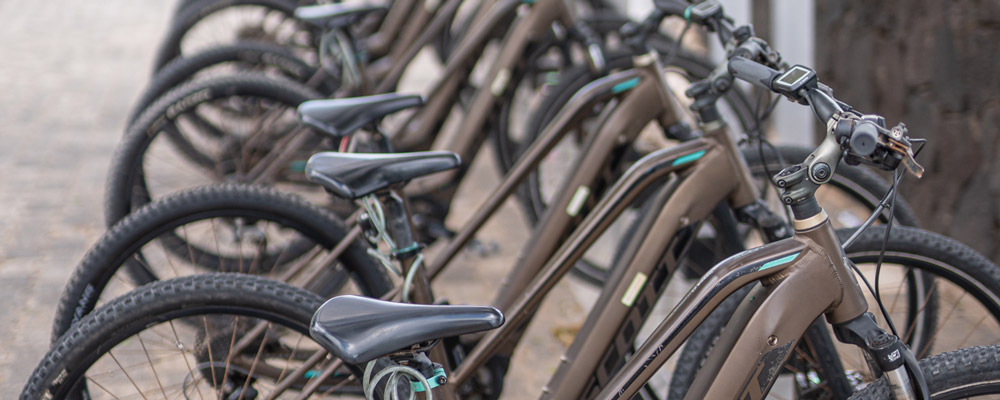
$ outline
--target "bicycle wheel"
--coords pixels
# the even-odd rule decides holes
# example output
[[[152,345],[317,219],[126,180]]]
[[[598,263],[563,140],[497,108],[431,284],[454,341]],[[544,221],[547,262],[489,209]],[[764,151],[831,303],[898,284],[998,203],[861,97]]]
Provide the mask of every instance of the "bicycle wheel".
[[[289,183],[284,188],[302,194],[319,195],[322,190],[307,182],[301,168],[310,154],[321,150],[324,138],[301,123],[296,114],[296,107],[304,101],[318,98],[318,94],[294,82],[264,75],[244,73],[190,82],[167,93],[146,110],[128,129],[113,156],[105,194],[105,218],[109,227],[136,208],[165,194],[185,188],[220,182]]]
[[[189,55],[213,46],[245,40],[273,43],[290,49],[297,56],[307,61],[315,63],[314,57],[319,35],[318,28],[294,18],[295,1],[283,0],[204,0],[184,6],[175,16],[171,26],[160,45],[154,60],[154,72],[158,71],[173,59],[185,55]]]
[[[325,392],[337,395],[361,391],[349,368],[332,366],[335,361],[307,334],[311,316],[324,300],[314,294],[275,281],[239,274],[214,274],[187,277],[153,283],[110,302],[82,320],[49,351],[32,374],[21,395],[21,399],[178,398],[262,398],[272,395],[280,382],[289,381],[290,389],[276,398],[293,398],[312,382],[319,383],[318,394],[309,398],[331,398]],[[336,369],[332,375],[320,375],[327,367]]]
[[[325,74],[322,79],[311,80],[317,73],[318,69],[297,57],[284,47],[269,43],[245,41],[238,43],[216,46],[187,57],[177,58],[171,61],[158,71],[133,107],[127,123],[132,124],[146,108],[150,106],[154,101],[170,90],[185,82],[205,77],[244,72],[256,72],[283,77],[302,84],[320,93],[332,93],[339,84]]]
[[[260,275],[291,282],[329,298],[342,290],[356,291],[369,296],[380,296],[392,287],[384,270],[370,259],[362,241],[355,240],[343,223],[334,215],[295,196],[266,188],[247,185],[227,184],[203,187],[177,193],[148,204],[117,223],[89,250],[73,273],[61,297],[53,326],[53,340],[67,331],[72,323],[92,311],[99,304],[145,283],[174,277],[212,272],[240,272]]]
[[[919,361],[920,368],[926,376],[931,398],[935,400],[974,398],[1000,398],[1000,346],[977,346],[940,354]],[[886,400],[894,398],[885,377],[878,380],[850,397],[855,400]]]
[[[915,228],[898,226],[892,228],[892,234],[887,244],[879,283],[884,304],[895,324],[899,334],[919,358],[974,345],[1000,343],[1000,269],[980,254],[949,238]],[[687,342],[678,363],[682,365],[700,365],[740,300],[731,298],[724,302],[695,332]],[[797,348],[790,363],[796,363],[795,356],[801,356],[800,365],[811,365],[816,356],[824,352],[836,351],[848,379],[856,388],[878,378],[870,375],[859,349],[839,342],[832,348]],[[847,251],[848,256],[870,282],[874,284],[875,266],[885,233],[885,227],[876,226],[863,233]],[[824,398],[824,384],[830,378],[815,370],[798,368],[795,372],[787,370],[796,389],[816,398]],[[670,384],[669,398],[682,398],[697,372],[697,368],[682,368],[675,371]],[[853,229],[841,229],[836,232],[842,242],[853,233]],[[873,298],[869,297],[870,310],[881,320]]]

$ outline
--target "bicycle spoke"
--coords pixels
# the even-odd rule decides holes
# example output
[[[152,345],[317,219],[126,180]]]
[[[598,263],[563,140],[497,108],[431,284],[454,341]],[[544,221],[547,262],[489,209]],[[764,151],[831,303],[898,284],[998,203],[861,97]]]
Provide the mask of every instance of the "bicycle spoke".
[[[136,391],[143,399],[147,399],[145,395],[142,392],[142,391],[131,376],[128,373],[125,369],[117,359],[111,350],[109,349],[108,354],[123,373],[136,390]]]
[[[86,381],[95,385],[106,393],[111,396],[116,400],[120,400],[120,397],[117,396],[98,382],[88,376],[89,377],[85,377]]]
[[[219,389],[220,390],[225,387],[228,377],[231,363],[234,356],[234,354],[231,350],[227,355],[225,366],[223,373],[223,379]],[[233,319],[233,323],[231,327],[232,331],[230,342],[229,349],[232,349],[236,340],[237,330],[236,328],[239,318],[238,316]]]
[[[963,292],[948,311],[944,318],[938,321],[938,326],[928,340],[928,345],[917,355],[917,359],[926,357],[931,348],[930,343],[934,343],[937,336],[945,327],[950,325],[946,323],[957,308],[962,298],[963,298],[969,293],[964,291]]]
[[[327,357],[328,353],[324,350],[317,351],[304,362],[301,366],[290,373],[284,381],[279,380],[277,385],[272,393],[266,398],[269,400],[273,400],[289,388],[299,379],[304,377],[308,371],[320,362]]]
[[[167,397],[158,373],[157,372],[150,357],[143,340],[141,334],[135,335],[138,340],[145,356],[153,373],[155,379],[165,399]]]
[[[209,358],[209,367],[211,372],[212,378],[212,383],[214,388],[219,388],[218,382],[216,377],[215,364],[212,352],[212,346],[207,346],[207,351]],[[206,337],[215,337],[209,332],[209,328],[206,316],[202,316],[203,325],[205,329],[205,333]]]
[[[267,343],[268,333],[267,329],[271,328],[271,324],[267,322],[265,329],[263,338],[260,344],[256,353],[247,378],[243,385],[240,395],[237,400],[242,400],[246,392],[252,377],[253,377],[265,345]]]

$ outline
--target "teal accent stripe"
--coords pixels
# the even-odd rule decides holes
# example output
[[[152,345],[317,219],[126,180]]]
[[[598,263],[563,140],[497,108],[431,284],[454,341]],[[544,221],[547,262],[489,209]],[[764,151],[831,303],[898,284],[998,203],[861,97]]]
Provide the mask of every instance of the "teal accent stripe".
[[[691,9],[695,6],[693,5],[686,8],[685,8],[683,17],[685,21],[690,21],[691,11]]]
[[[766,263],[759,268],[759,270],[764,270],[770,268],[788,263],[795,259],[801,252],[798,252],[793,254],[783,257],[779,259],[773,260]]]
[[[631,79],[617,84],[612,87],[612,93],[617,94],[633,88],[639,83],[640,79],[637,77]]]
[[[707,150],[702,150],[697,152],[693,153],[680,157],[673,162],[671,166],[676,166],[697,160],[704,156]]]

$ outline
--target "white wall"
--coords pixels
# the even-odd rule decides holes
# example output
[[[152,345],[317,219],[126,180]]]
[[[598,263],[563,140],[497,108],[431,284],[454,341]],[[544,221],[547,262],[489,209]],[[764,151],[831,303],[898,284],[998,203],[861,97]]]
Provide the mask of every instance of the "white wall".
[[[814,16],[814,0],[771,0],[772,45],[790,65],[801,64],[815,69],[814,44],[815,31]],[[774,125],[773,137],[776,142],[782,143],[808,145],[813,144],[813,133],[819,124],[808,107],[782,100],[776,109],[773,119]]]

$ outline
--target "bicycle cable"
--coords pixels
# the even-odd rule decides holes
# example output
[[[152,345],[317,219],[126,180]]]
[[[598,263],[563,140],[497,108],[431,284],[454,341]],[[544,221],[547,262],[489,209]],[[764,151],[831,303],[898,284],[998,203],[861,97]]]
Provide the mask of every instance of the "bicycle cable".
[[[874,296],[877,304],[883,316],[893,335],[899,337],[896,328],[883,304],[880,294],[880,287],[879,283],[882,264],[890,235],[892,224],[894,220],[895,202],[900,182],[905,175],[893,169],[893,174],[891,186],[880,202],[878,207],[874,211],[870,217],[856,230],[848,240],[843,243],[842,247],[845,251],[860,235],[862,232],[872,225],[877,216],[881,214],[883,209],[888,206],[888,216],[886,226],[886,230],[876,265],[875,282],[874,289],[872,286],[854,263],[850,263],[852,268],[865,284],[870,293]],[[923,149],[923,145],[914,152],[914,159]]]
[[[875,296],[876,300],[881,306],[882,302],[879,283],[880,279],[882,263],[890,235],[892,225],[894,218],[895,202],[898,191],[898,186],[902,176],[903,175],[894,170],[893,173],[893,187],[889,208],[889,215],[886,226],[886,230],[876,266],[875,281]],[[887,315],[885,315],[888,324],[891,329],[892,333],[898,337],[898,335],[894,325]]]
[[[773,175],[770,170],[764,154],[764,146],[769,147],[773,153],[777,156],[779,165],[779,170],[785,168],[786,162],[783,157],[777,149],[764,135],[761,129],[765,121],[772,114],[781,98],[777,97],[772,100],[770,91],[759,90],[753,113],[755,118],[754,124],[745,134],[746,138],[742,138],[741,142],[749,143],[755,140],[758,152],[768,183]],[[792,220],[788,207],[782,207],[785,214],[786,220]],[[769,103],[763,113],[759,112],[763,103]],[[773,183],[769,185],[777,192],[780,190]]]
[[[414,380],[420,384],[422,388],[429,388],[433,387],[426,378],[416,369],[408,366],[400,365],[396,365],[388,366],[372,376],[373,371],[378,358],[367,363],[364,373],[363,382],[364,393],[366,399],[373,399],[374,390],[379,382],[388,376],[383,394],[383,399],[388,400],[401,400],[398,395],[398,390],[392,390],[398,388],[400,378],[406,378],[409,383]],[[433,400],[433,395],[431,390],[422,390],[425,394],[425,400]],[[413,400],[415,396],[414,390],[409,390],[408,400]],[[416,378],[411,381],[411,377]]]
[[[687,21],[682,29],[682,30],[670,51],[666,56],[661,64],[664,66],[670,65],[670,64],[678,53],[681,46],[683,40],[691,25],[691,21]]]

